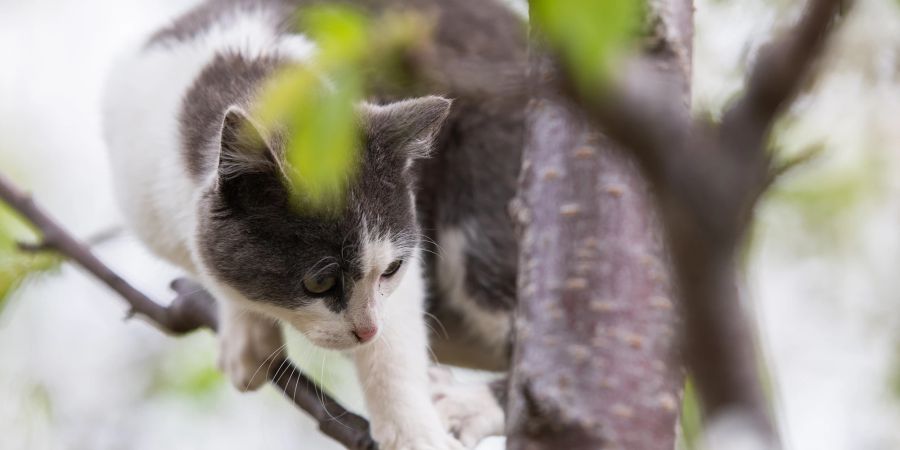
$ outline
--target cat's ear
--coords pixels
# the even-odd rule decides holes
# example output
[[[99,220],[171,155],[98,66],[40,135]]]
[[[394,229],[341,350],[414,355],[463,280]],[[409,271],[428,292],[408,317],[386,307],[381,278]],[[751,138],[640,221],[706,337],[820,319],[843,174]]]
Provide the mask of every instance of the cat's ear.
[[[244,110],[237,106],[231,106],[227,110],[222,121],[220,137],[220,150],[218,162],[218,174],[220,180],[231,180],[246,174],[277,173],[278,167],[277,160],[271,148],[264,137],[261,126],[254,122]]]
[[[403,156],[413,159],[425,157],[431,152],[433,142],[449,113],[452,104],[451,100],[437,96],[429,96],[383,105],[363,104],[361,108],[365,124],[366,136],[369,141],[374,143],[381,149],[404,152]]]

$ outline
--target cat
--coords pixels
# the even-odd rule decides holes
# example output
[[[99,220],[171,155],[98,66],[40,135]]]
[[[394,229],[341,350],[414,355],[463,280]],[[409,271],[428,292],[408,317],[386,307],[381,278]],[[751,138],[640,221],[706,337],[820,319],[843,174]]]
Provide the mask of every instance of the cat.
[[[255,114],[260,87],[281,67],[314,59],[316,43],[295,27],[297,10],[316,3],[349,3],[375,14],[392,8],[412,8],[436,19],[434,71],[452,73],[476,60],[509,67],[524,67],[525,35],[521,19],[501,5],[481,0],[388,0],[331,2],[310,0],[208,0],[149,37],[117,62],[108,80],[103,107],[104,129],[118,202],[130,227],[150,250],[187,271],[217,298],[219,307],[219,366],[239,390],[256,389],[266,381],[264,365],[285,353],[279,322],[293,326],[317,346],[348,352],[357,367],[375,438],[383,449],[454,449],[462,447],[444,428],[448,427],[469,447],[484,435],[502,432],[502,410],[491,395],[466,396],[466,404],[443,401],[451,390],[429,386],[428,330],[425,315],[433,318],[431,342],[436,357],[442,362],[491,370],[505,370],[510,352],[511,312],[515,306],[516,242],[506,204],[513,198],[521,156],[524,98],[454,90],[452,83],[375,93],[355,109],[363,133],[359,166],[337,214],[315,214],[293,208],[284,180],[284,129],[257,121]],[[476,422],[477,430],[461,430]]]

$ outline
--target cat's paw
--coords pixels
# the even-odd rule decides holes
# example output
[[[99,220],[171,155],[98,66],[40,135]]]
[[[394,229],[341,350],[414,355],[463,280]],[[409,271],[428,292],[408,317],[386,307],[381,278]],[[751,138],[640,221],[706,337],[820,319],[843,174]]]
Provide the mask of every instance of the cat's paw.
[[[502,435],[504,431],[505,413],[487,383],[459,383],[454,381],[451,374],[445,369],[438,367],[432,367],[429,372],[431,387],[432,401],[438,411],[440,417],[449,433],[456,437],[466,448],[475,448],[481,440],[489,436]]]
[[[268,372],[273,364],[277,364],[285,358],[285,353],[281,331],[277,323],[266,319],[245,315],[233,317],[225,322],[219,335],[219,350],[218,367],[230,380],[235,387],[241,391],[256,390],[266,382]]]
[[[380,450],[465,450],[465,446],[451,436],[443,432],[435,433],[428,433],[421,430],[411,430],[405,433],[403,431],[392,429],[377,429],[372,431],[377,442],[378,441]]]

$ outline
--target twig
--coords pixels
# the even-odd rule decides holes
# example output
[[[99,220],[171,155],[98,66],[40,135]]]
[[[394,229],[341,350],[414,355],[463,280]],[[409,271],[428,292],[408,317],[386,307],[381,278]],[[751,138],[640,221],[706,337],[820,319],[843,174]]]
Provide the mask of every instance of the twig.
[[[810,163],[814,161],[821,156],[824,150],[824,146],[821,142],[806,148],[797,154],[773,166],[770,176],[769,185],[773,184],[793,170]]]
[[[181,335],[202,328],[217,329],[216,303],[212,296],[199,285],[186,279],[174,280],[171,285],[177,296],[169,306],[159,304],[132,286],[98,259],[89,248],[74,238],[36,204],[30,196],[20,190],[0,173],[0,197],[41,232],[43,240],[38,244],[27,244],[29,248],[52,249],[67,257],[106,284],[122,297],[130,305],[129,316],[140,314],[163,331],[175,335]],[[316,419],[322,432],[352,450],[377,450],[377,445],[370,436],[368,420],[345,409],[312,380],[307,377],[288,359],[283,364],[279,361],[271,366],[281,368],[277,378],[275,370],[269,370],[268,379],[284,393],[293,403]]]
[[[120,225],[115,225],[96,232],[88,236],[84,239],[84,243],[88,246],[92,248],[115,239],[124,231],[124,227]]]
[[[808,3],[804,14],[798,23],[778,41],[770,44],[762,49],[746,83],[745,92],[724,115],[722,127],[726,130],[733,127],[746,128],[750,125],[757,125],[757,133],[764,134],[782,108],[794,98],[821,52],[834,22],[844,3],[850,3],[846,0],[815,0]]]

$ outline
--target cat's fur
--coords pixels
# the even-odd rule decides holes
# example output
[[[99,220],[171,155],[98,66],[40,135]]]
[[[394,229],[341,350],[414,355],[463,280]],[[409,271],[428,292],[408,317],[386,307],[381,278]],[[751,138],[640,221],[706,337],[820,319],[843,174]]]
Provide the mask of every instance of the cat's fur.
[[[387,449],[445,449],[459,446],[443,430],[428,391],[425,307],[439,320],[433,342],[437,357],[452,363],[492,369],[504,369],[508,357],[509,313],[514,305],[516,246],[506,207],[514,192],[520,157],[523,99],[458,93],[443,85],[427,89],[454,98],[454,104],[441,97],[400,98],[429,92],[380,93],[380,106],[366,102],[357,109],[365,136],[360,146],[361,166],[349,185],[345,201],[338,214],[314,214],[292,209],[283,178],[284,130],[259,124],[253,117],[260,86],[280,66],[305,62],[315,54],[315,43],[293,28],[297,8],[317,3],[352,3],[375,12],[395,7],[414,8],[436,19],[437,71],[480,60],[520,67],[525,55],[522,23],[511,12],[486,0],[369,0],[330,2],[307,0],[210,0],[161,30],[119,62],[111,77],[104,105],[105,129],[120,204],[133,229],[152,250],[196,276],[220,301],[220,365],[239,389],[254,389],[266,380],[260,365],[284,352],[276,319],[294,326],[319,346],[350,351],[358,369],[377,440]],[[326,295],[314,296],[304,288],[304,278],[335,275],[339,282]],[[403,261],[396,275],[383,276],[393,261]]]

